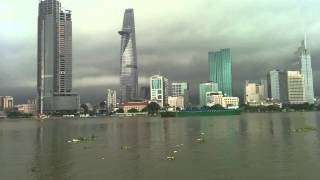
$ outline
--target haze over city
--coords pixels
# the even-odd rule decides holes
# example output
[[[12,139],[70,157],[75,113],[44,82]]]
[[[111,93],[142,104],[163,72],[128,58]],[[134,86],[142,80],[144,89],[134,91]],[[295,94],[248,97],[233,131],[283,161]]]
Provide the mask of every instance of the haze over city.
[[[257,80],[264,78],[269,70],[282,68],[287,69],[299,69],[298,58],[294,53],[299,46],[306,32],[308,37],[308,47],[311,51],[315,86],[315,94],[319,95],[320,58],[319,31],[320,23],[314,20],[320,17],[318,9],[320,2],[309,0],[284,0],[280,2],[275,0],[261,1],[246,0],[239,2],[230,0],[220,1],[205,0],[199,1],[180,0],[174,1],[165,0],[156,2],[140,0],[136,1],[125,1],[95,0],[89,1],[61,0],[64,7],[72,10],[73,22],[73,70],[74,90],[81,95],[81,101],[99,102],[103,99],[107,88],[119,89],[120,47],[120,37],[117,32],[121,29],[124,8],[134,8],[135,16],[138,57],[139,84],[145,84],[150,75],[160,72],[172,80],[186,80],[190,81],[193,98],[197,94],[198,84],[208,80],[208,51],[224,48],[231,48],[233,59],[233,89],[236,96],[242,97],[243,86],[246,79]],[[0,65],[2,69],[0,73],[0,91],[3,95],[7,94],[15,97],[18,103],[36,95],[36,87],[37,18],[38,12],[37,7],[38,1],[25,0],[27,1],[10,0],[2,3],[0,10],[0,52],[1,58]]]

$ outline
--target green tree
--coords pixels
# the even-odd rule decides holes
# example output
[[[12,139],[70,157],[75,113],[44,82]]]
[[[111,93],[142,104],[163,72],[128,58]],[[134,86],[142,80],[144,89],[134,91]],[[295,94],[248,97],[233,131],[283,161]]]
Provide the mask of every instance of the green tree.
[[[276,105],[271,105],[269,106],[268,107],[268,111],[281,111],[281,110],[280,106]]]
[[[127,111],[130,113],[138,113],[139,111],[137,109],[133,108]]]
[[[203,106],[202,108],[201,106],[201,110],[206,111],[210,109],[210,107],[208,106]]]
[[[124,110],[121,108],[117,110],[116,113],[124,113]]]
[[[8,112],[7,114],[8,118],[30,118],[34,115],[30,113],[15,112]]]
[[[152,102],[147,105],[146,109],[149,115],[154,115],[158,114],[158,113],[161,108],[159,104],[155,102]]]
[[[219,104],[215,104],[215,105],[209,108],[212,110],[224,110],[224,107],[223,106]]]
[[[90,113],[89,112],[88,107],[86,104],[81,104],[80,108],[83,109],[83,113],[86,114]]]

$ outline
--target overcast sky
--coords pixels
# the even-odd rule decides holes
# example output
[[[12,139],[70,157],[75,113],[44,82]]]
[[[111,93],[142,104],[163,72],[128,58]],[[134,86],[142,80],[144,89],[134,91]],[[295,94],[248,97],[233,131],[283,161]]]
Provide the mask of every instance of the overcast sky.
[[[233,83],[235,95],[242,96],[244,80],[258,80],[265,77],[268,71],[279,68],[293,70],[299,69],[298,58],[294,53],[307,31],[308,37],[308,46],[311,51],[312,55],[316,94],[319,95],[320,57],[320,10],[320,1],[312,0],[173,0],[92,0],[88,1],[76,0],[61,0],[62,6],[66,9],[72,10],[73,26],[73,70],[74,90],[80,93],[83,102],[97,102],[103,99],[106,88],[113,88],[118,89],[119,81],[119,73],[120,35],[116,32],[121,29],[124,10],[128,8],[134,8],[136,28],[140,84],[146,83],[147,78],[152,74],[160,72],[171,80],[188,80],[192,86],[192,94],[196,95],[199,82],[206,82],[208,78],[207,55],[208,51],[224,48],[231,48],[233,59]],[[7,0],[0,3],[0,95],[13,95],[20,103],[31,97],[35,97],[36,80],[37,24],[38,0]]]

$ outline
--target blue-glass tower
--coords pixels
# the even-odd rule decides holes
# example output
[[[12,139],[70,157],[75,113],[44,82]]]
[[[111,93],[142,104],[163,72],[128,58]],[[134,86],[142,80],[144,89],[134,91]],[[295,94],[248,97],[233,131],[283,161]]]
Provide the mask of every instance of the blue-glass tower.
[[[222,91],[225,96],[232,96],[232,61],[230,49],[221,49],[220,51],[214,52],[210,52],[208,53],[209,73],[209,80],[218,83],[219,91]]]

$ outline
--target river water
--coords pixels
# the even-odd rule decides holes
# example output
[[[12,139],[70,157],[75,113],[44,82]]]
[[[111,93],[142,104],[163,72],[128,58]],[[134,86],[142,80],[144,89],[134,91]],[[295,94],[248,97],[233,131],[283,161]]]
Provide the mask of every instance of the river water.
[[[0,180],[144,180],[209,180],[213,179],[258,180],[320,180],[320,118],[320,113],[316,112],[300,113],[244,114],[238,116],[171,118],[165,119],[144,117],[73,119],[47,120],[43,122],[32,120],[0,120]],[[93,134],[96,138],[91,141],[67,143],[75,137],[91,137]],[[289,130],[304,127],[313,127],[319,129],[315,131],[293,133]],[[168,160],[167,156],[173,156],[175,160]]]

